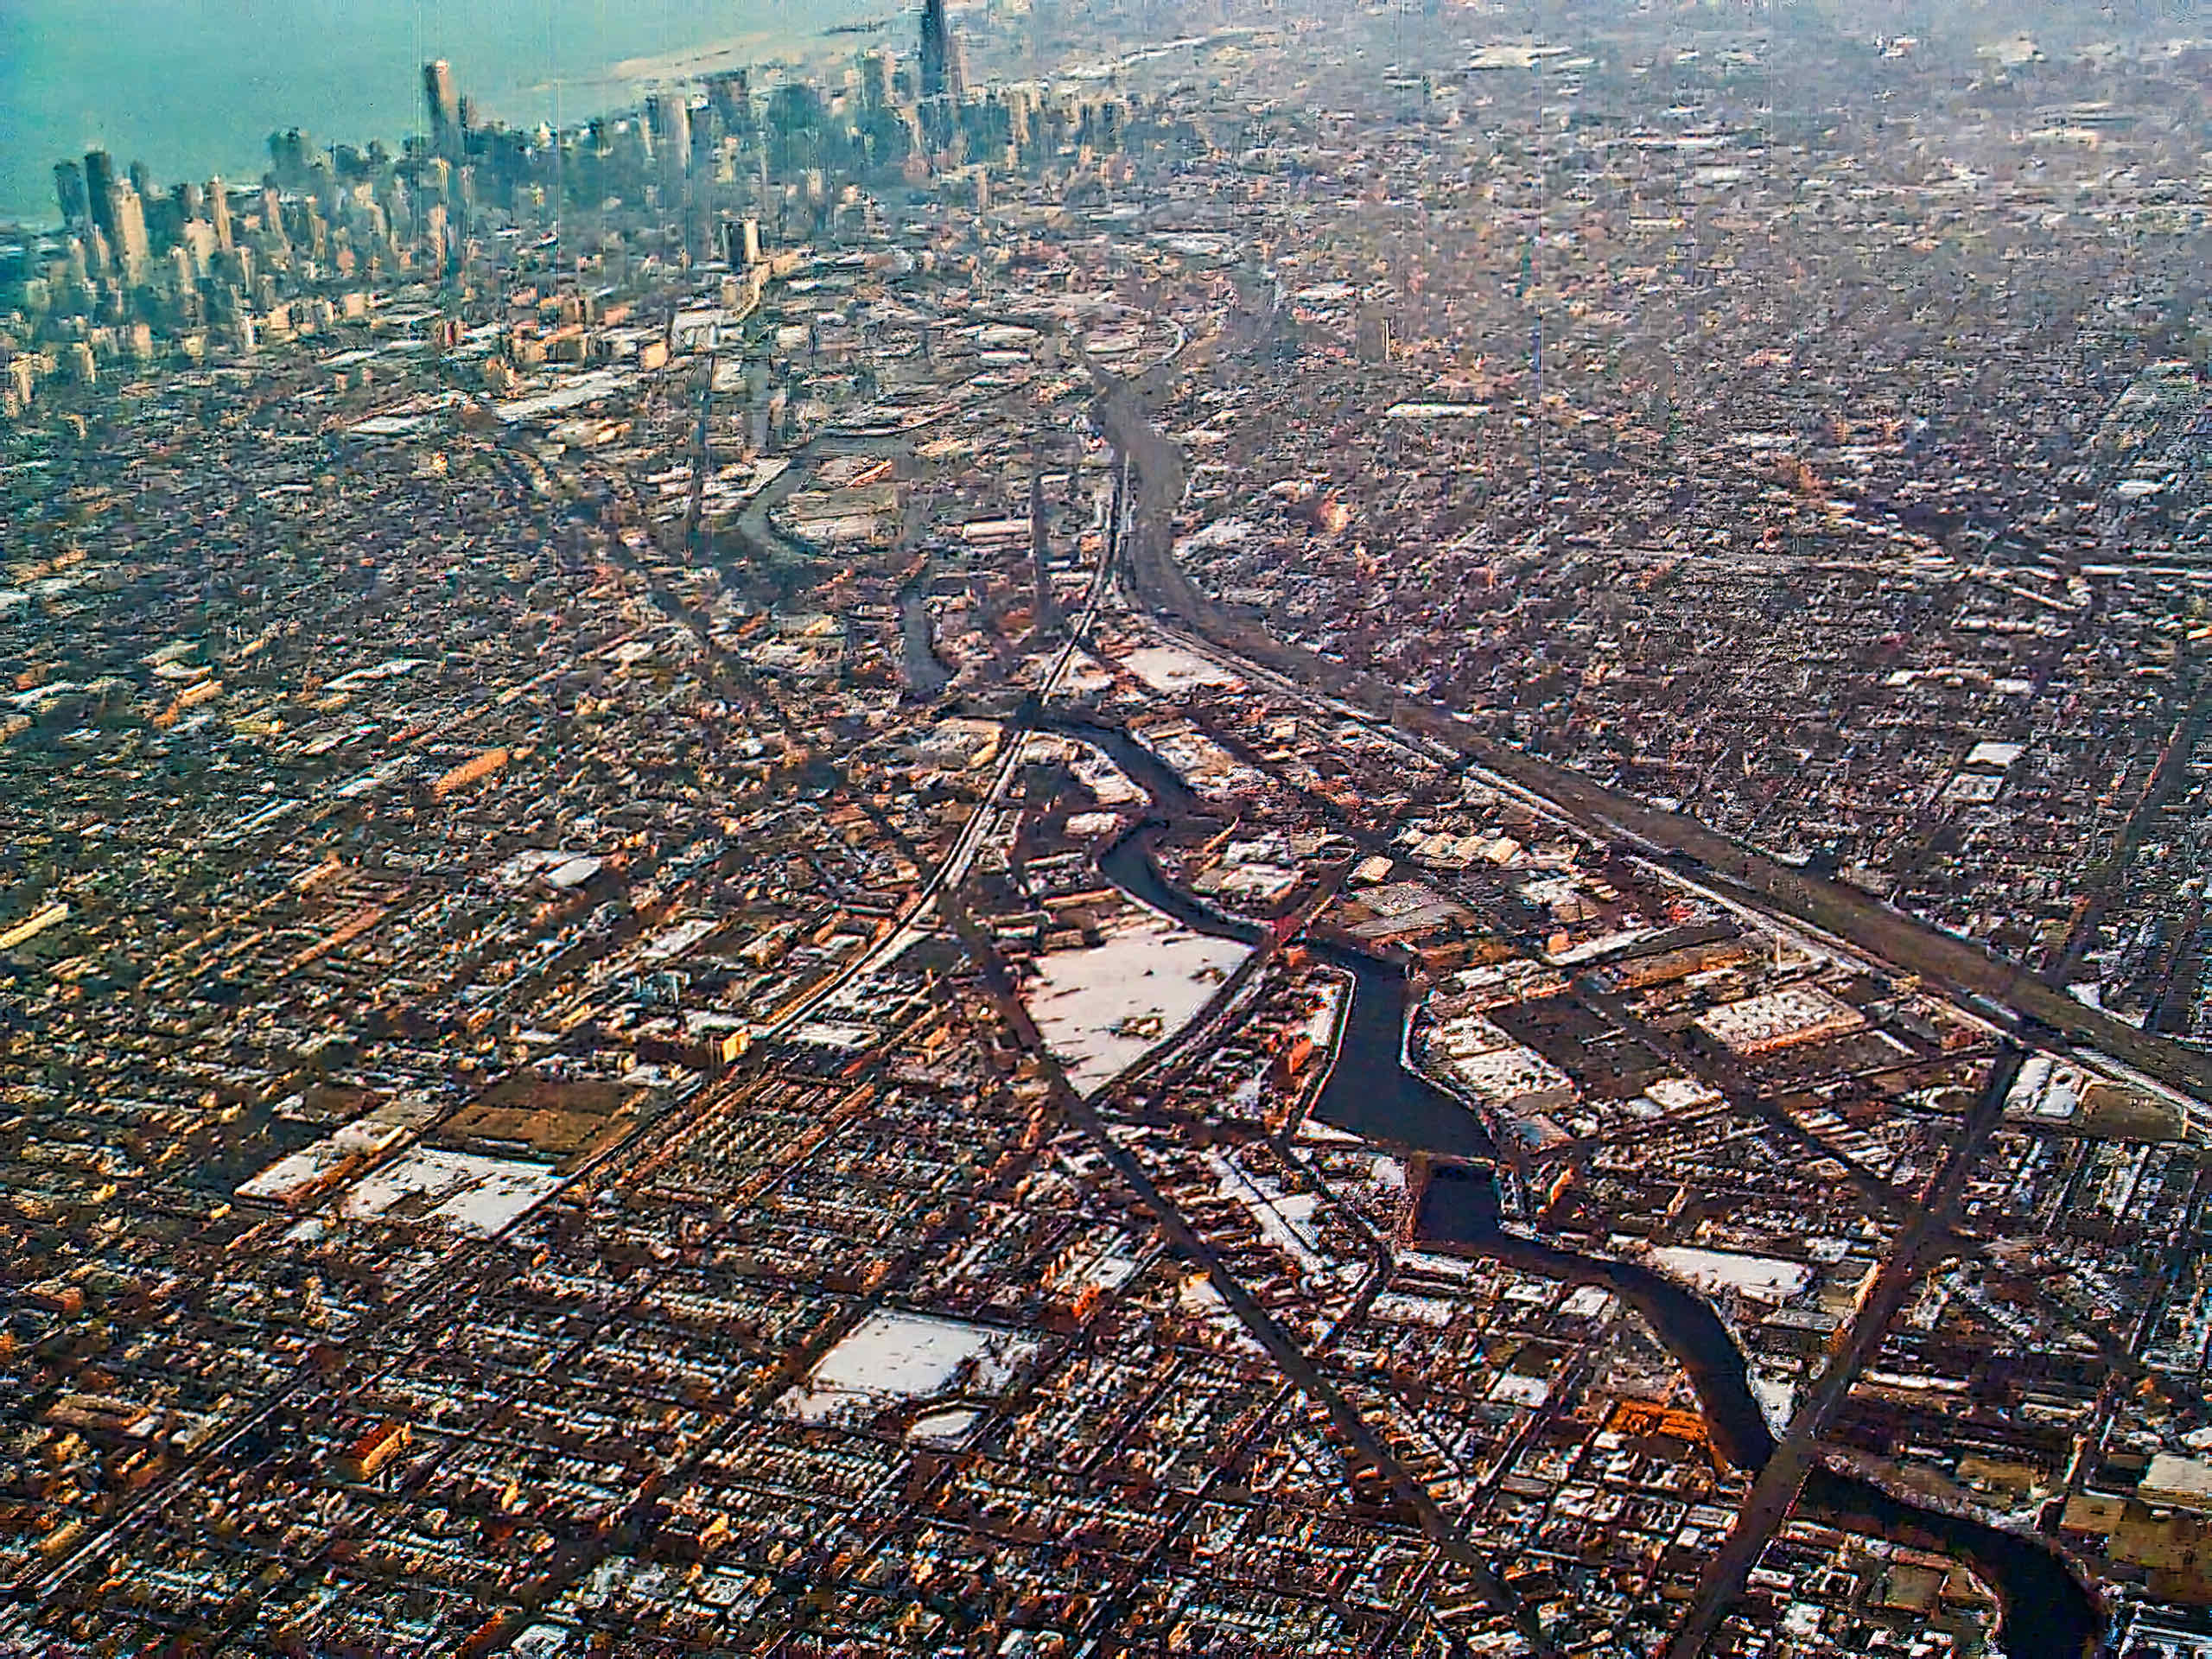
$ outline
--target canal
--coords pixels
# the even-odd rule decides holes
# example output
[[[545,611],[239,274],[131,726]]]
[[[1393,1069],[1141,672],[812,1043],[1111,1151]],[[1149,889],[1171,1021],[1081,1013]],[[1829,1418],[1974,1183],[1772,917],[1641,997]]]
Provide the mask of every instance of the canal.
[[[1715,1452],[1732,1465],[1756,1473],[1776,1450],[1775,1435],[1751,1386],[1747,1360],[1733,1333],[1712,1303],[1686,1287],[1641,1265],[1561,1249],[1505,1226],[1491,1139],[1476,1113],[1406,1063],[1405,1033],[1414,1011],[1412,983],[1404,965],[1310,935],[1306,945],[1315,957],[1349,976],[1353,988],[1333,1068],[1311,1113],[1321,1122],[1370,1140],[1465,1162],[1443,1164],[1433,1172],[1414,1228],[1420,1243],[1481,1255],[1536,1276],[1605,1287],[1637,1311],[1682,1367],[1697,1396]],[[2001,1610],[1997,1637],[2012,1659],[2081,1659],[2098,1648],[2106,1622],[2096,1600],[2051,1547],[2034,1537],[1900,1497],[1863,1478],[1815,1466],[1793,1510],[1801,1518],[1937,1553],[1964,1563],[1997,1593]],[[1265,935],[1258,925],[1222,914],[1164,879],[1152,850],[1161,836],[1201,807],[1177,774],[1118,726],[1059,715],[1039,719],[1044,728],[1098,747],[1152,799],[1153,810],[1100,855],[1099,868],[1118,888],[1199,932],[1257,944]]]

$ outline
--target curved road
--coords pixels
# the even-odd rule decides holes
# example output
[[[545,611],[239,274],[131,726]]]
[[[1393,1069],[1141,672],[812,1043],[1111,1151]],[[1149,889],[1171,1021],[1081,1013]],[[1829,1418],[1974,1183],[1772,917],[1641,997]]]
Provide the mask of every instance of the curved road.
[[[1820,1460],[1820,1437],[1924,1268],[1958,1192],[1998,1119],[2021,1056],[2009,1048],[1984,1086],[1978,1110],[1853,1323],[1847,1348],[1817,1380],[1788,1432],[1777,1440],[1751,1387],[1745,1356],[1734,1333],[1709,1301],[1649,1267],[1562,1249],[1502,1227],[1494,1177],[1484,1165],[1443,1164],[1430,1182],[1417,1221],[1416,1238],[1487,1256],[1538,1277],[1603,1287],[1634,1308],[1690,1378],[1716,1452],[1758,1477],[1740,1521],[1707,1571],[1707,1590],[1669,1645],[1675,1656],[1700,1653],[1775,1529],[1791,1513],[1960,1556],[1997,1587],[2002,1609],[1999,1635],[2021,1659],[2079,1659],[2105,1625],[2096,1599],[2047,1542],[1895,1494],[1859,1475],[1837,1472]],[[1468,1151],[1466,1131],[1446,1128],[1446,1119],[1468,1116],[1407,1060],[1395,1034],[1404,1027],[1407,982],[1350,963],[1357,980],[1335,1069],[1310,1113],[1322,1122],[1430,1153]],[[1101,872],[1134,898],[1202,932],[1247,941],[1262,930],[1226,919],[1165,880],[1149,855],[1150,834],[1141,831],[1121,840],[1100,861]],[[1122,768],[1146,787],[1163,824],[1185,815],[1191,804],[1163,784],[1160,766],[1129,757]],[[1356,1044],[1353,1028],[1379,1021],[1394,1039]],[[1277,1332],[1255,1332],[1278,1359]],[[1468,1119],[1476,1142],[1487,1153],[1487,1136]],[[1370,1005],[1378,993],[1391,999],[1387,1009]],[[1135,747],[1123,734],[1116,753]]]
[[[2212,1103],[2212,1058],[2129,1026],[1973,943],[1936,929],[1853,888],[1787,866],[1680,814],[1664,811],[1583,775],[1478,734],[1442,707],[1410,699],[1376,677],[1278,640],[1198,590],[1173,559],[1173,515],[1183,495],[1184,474],[1179,449],[1153,423],[1133,386],[1085,359],[1098,392],[1096,414],[1135,481],[1138,496],[1120,546],[1127,588],[1137,607],[1183,624],[1212,648],[1319,696],[1341,701],[1398,732],[1494,773],[1601,842],[1628,842],[1678,874],[1717,890],[1755,913],[1787,917],[1834,936],[1876,959],[1929,982],[2012,1038],[1944,1168],[1929,1185],[1838,1354],[1817,1380],[1788,1432],[1761,1465],[1754,1490],[1669,1651],[1670,1659],[1696,1659],[1743,1589],[1752,1567],[1817,1468],[1818,1440],[1927,1264],[1929,1239],[1942,1228],[1997,1121],[2024,1046],[2063,1053],[2088,1048],[2195,1102]]]
[[[1279,640],[1198,591],[1173,561],[1172,518],[1183,493],[1184,473],[1177,447],[1154,427],[1129,384],[1091,364],[1100,421],[1134,473],[1138,497],[1122,550],[1128,592],[1140,607],[1181,623],[1213,647],[1320,695],[1342,700],[1404,734],[1442,747],[1503,778],[1600,841],[1630,842],[1674,870],[1705,883],[1756,910],[1773,912],[1829,933],[1901,971],[1918,976],[2031,1046],[2069,1054],[2077,1046],[2106,1055],[2193,1102],[2212,1105],[2212,1058],[2139,1029],[2039,980],[2021,965],[1901,912],[1855,887],[1788,866],[1681,814],[1662,810],[1579,772],[1482,735],[1440,705],[1413,699],[1372,676]]]

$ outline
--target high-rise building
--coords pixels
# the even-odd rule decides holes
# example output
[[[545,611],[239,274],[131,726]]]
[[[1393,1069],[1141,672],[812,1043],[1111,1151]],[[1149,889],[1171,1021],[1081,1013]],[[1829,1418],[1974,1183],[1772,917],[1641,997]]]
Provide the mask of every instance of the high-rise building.
[[[206,188],[208,213],[214,232],[217,249],[226,253],[232,250],[233,242],[227,189],[220,175],[210,177]]]
[[[79,163],[66,160],[56,164],[54,169],[57,199],[65,227],[76,228],[88,217],[88,200],[84,170]]]
[[[135,284],[142,279],[150,253],[150,245],[144,214],[143,200],[137,189],[126,181],[112,187],[111,212],[117,229],[112,249],[127,282]]]
[[[1017,149],[1027,149],[1031,143],[1033,112],[1034,106],[1033,96],[1027,88],[1014,87],[1006,89],[1000,96],[1006,112],[1010,141]]]
[[[890,48],[880,48],[863,54],[859,63],[861,102],[864,110],[874,111],[887,108],[893,101],[894,60]]]
[[[738,69],[712,77],[708,83],[709,102],[725,135],[747,142],[753,135],[754,121],[747,70]]]
[[[191,262],[195,280],[205,277],[213,270],[219,253],[213,226],[204,219],[190,219],[184,224],[177,246],[186,251]]]
[[[650,94],[646,100],[646,112],[656,158],[663,172],[677,175],[688,169],[690,154],[690,111],[687,99],[681,93]]]
[[[918,61],[920,98],[925,102],[946,96],[948,92],[947,80],[949,38],[944,0],[925,0],[921,17]]]
[[[1389,314],[1378,306],[1370,304],[1360,307],[1357,315],[1355,334],[1355,353],[1359,361],[1372,364],[1387,363],[1392,356],[1393,333]]]
[[[434,149],[440,154],[449,154],[459,147],[461,125],[459,95],[448,61],[439,60],[424,64],[423,73],[425,102]]]
[[[1050,543],[1041,461],[1033,461],[1029,494],[1029,514],[1033,572],[1036,593],[1036,619],[1039,627],[1056,627],[1062,619],[1049,577]]]
[[[270,134],[268,143],[273,171],[279,182],[288,187],[296,187],[305,181],[311,157],[315,154],[315,147],[308,133],[296,127]]]
[[[111,156],[104,150],[87,151],[84,160],[84,168],[88,213],[94,225],[112,245],[115,239],[115,229],[109,199],[117,181]]]

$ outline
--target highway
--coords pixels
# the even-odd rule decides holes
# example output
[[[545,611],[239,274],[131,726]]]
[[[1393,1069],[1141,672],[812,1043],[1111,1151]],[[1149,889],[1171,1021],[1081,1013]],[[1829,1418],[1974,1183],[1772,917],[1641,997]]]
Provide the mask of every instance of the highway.
[[[1776,914],[1833,936],[1898,973],[1916,976],[2030,1046],[2070,1055],[2077,1047],[2106,1056],[2196,1106],[2212,1105],[2212,1058],[2136,1027],[2044,982],[2017,963],[1901,912],[1860,889],[1785,864],[1681,814],[1661,810],[1587,776],[1483,735],[1444,707],[1413,699],[1372,676],[1278,640],[1202,594],[1173,562],[1172,518],[1183,489],[1183,466],[1173,444],[1154,427],[1129,385],[1094,366],[1102,423],[1133,471],[1137,500],[1120,549],[1125,589],[1136,607],[1197,634],[1212,652],[1319,696],[1342,702],[1403,734],[1496,775],[1594,838],[1624,847],[1760,914]]]
[[[844,988],[892,963],[917,939],[936,929],[929,918],[941,895],[958,889],[999,819],[1026,747],[1027,731],[1010,723],[988,788],[962,827],[952,845],[916,893],[899,924],[883,938],[759,1035],[771,1039],[789,1033]],[[1073,621],[1037,690],[1040,705],[1057,693],[1084,646],[1102,601],[1111,588],[1128,503],[1128,462],[1124,460],[1122,484],[1116,491],[1103,549],[1079,615]]]
[[[1708,1562],[1691,1610],[1668,1649],[1668,1659],[1699,1659],[1741,1595],[1765,1548],[1785,1522],[1819,1456],[1820,1441],[1866,1366],[1872,1361],[1936,1252],[1931,1249],[1947,1230],[1958,1200],[2001,1119],[2005,1101],[2025,1056],[2018,1047],[2008,1045],[1999,1055],[1949,1153],[1920,1198],[1917,1212],[1903,1231],[1858,1305],[1843,1344],[1813,1384],[1760,1473],[1721,1548]]]
[[[1667,1659],[1700,1659],[1819,1461],[1822,1436],[1927,1268],[1948,1243],[1958,1198],[1999,1123],[2009,1091],[2028,1049],[2070,1054],[2077,1045],[2195,1103],[2212,1102],[2212,1060],[2087,1006],[2018,965],[1901,912],[1860,891],[1786,866],[1680,814],[1661,810],[1584,776],[1480,735],[1443,708],[1415,702],[1372,677],[1274,639],[1201,594],[1173,560],[1173,516],[1184,489],[1180,455],[1152,423],[1130,385],[1093,365],[1100,417],[1137,484],[1136,506],[1120,548],[1125,591],[1167,633],[1187,629],[1214,655],[1317,702],[1349,707],[1431,752],[1452,756],[1594,837],[1625,849],[1764,922],[1802,925],[1893,970],[1916,974],[2007,1038],[1942,1166],[1910,1203],[1899,1238],[1859,1306],[1842,1348],[1821,1374],[1764,1467],[1667,1652]]]

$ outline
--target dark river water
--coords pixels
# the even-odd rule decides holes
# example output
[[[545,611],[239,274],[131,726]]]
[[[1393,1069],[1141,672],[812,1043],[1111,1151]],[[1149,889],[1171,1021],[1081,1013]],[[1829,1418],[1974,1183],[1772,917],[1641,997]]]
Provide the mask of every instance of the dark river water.
[[[1682,1366],[1698,1397],[1715,1450],[1734,1466],[1756,1472],[1775,1451],[1775,1435],[1750,1385],[1745,1356],[1727,1325],[1708,1300],[1643,1266],[1560,1249],[1505,1226],[1491,1141],[1477,1115],[1404,1062],[1404,1033],[1413,1013],[1410,982],[1403,965],[1310,935],[1305,944],[1314,957],[1350,976],[1353,992],[1333,1070],[1312,1111],[1319,1121],[1381,1143],[1464,1161],[1434,1168],[1415,1225],[1420,1242],[1478,1252],[1530,1274],[1609,1289],[1638,1313]],[[1901,1498],[1867,1480],[1816,1466],[1803,1488],[1794,1513],[1805,1519],[1873,1535],[1966,1562],[1999,1597],[1999,1638],[2013,1659],[2079,1659],[2099,1647],[2107,1623],[2094,1599],[2051,1548],[2033,1538]],[[1151,852],[1160,835],[1200,806],[1173,772],[1117,727],[1055,717],[1048,728],[1098,746],[1153,799],[1154,811],[1099,856],[1100,870],[1122,890],[1203,933],[1258,944],[1264,930],[1217,912],[1165,880]]]

